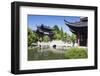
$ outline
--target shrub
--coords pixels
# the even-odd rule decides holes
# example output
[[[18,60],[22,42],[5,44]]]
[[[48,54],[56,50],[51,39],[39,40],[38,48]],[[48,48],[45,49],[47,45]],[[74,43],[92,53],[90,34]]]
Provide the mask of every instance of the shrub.
[[[65,52],[64,57],[67,59],[74,59],[87,58],[88,57],[87,53],[87,49],[85,48],[71,48],[69,49]]]
[[[44,36],[43,39],[44,42],[46,42],[50,41],[50,38],[48,36]]]

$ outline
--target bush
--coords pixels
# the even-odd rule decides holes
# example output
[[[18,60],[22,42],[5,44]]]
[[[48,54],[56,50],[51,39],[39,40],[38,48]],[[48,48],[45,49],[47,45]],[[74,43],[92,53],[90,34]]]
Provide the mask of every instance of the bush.
[[[88,57],[87,53],[87,49],[85,48],[71,48],[67,50],[64,55],[65,59],[74,59],[87,58]]]
[[[44,36],[43,39],[44,42],[46,42],[50,41],[50,38],[48,36]]]

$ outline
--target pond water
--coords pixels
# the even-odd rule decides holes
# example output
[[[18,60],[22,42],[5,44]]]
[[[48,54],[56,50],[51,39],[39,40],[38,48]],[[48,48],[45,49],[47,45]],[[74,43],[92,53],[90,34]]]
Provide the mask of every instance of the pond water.
[[[61,59],[65,59],[64,56],[64,51],[65,53],[66,49],[53,49],[47,48],[43,49],[37,48],[31,48],[29,49],[28,50],[28,61],[37,60],[50,60]]]

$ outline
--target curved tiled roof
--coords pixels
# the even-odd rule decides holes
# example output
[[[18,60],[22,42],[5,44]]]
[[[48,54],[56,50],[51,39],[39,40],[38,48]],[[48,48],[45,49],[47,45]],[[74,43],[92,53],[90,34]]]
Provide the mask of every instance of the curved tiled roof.
[[[69,25],[77,27],[83,27],[88,26],[87,20],[86,22],[81,21],[79,22],[74,22],[74,23],[66,21],[67,20],[64,20],[66,25]]]
[[[78,32],[82,33],[86,33],[88,29],[87,30],[88,25],[87,21],[88,23],[87,17],[84,18],[81,18],[79,22],[75,22],[71,23],[73,22],[69,22],[65,20],[64,20],[66,25],[68,26],[73,33],[77,33]]]

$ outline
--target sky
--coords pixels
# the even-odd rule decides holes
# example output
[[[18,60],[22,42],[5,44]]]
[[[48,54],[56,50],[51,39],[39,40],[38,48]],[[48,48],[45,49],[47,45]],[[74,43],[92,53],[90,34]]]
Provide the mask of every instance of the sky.
[[[80,21],[80,17],[78,16],[57,16],[43,15],[28,15],[28,27],[32,29],[32,30],[36,30],[38,25],[39,25],[43,24],[52,28],[54,25],[58,25],[59,29],[60,28],[62,27],[63,31],[69,34],[70,36],[72,34],[69,28],[69,27],[66,26],[64,20],[64,19],[70,22],[75,22]]]

